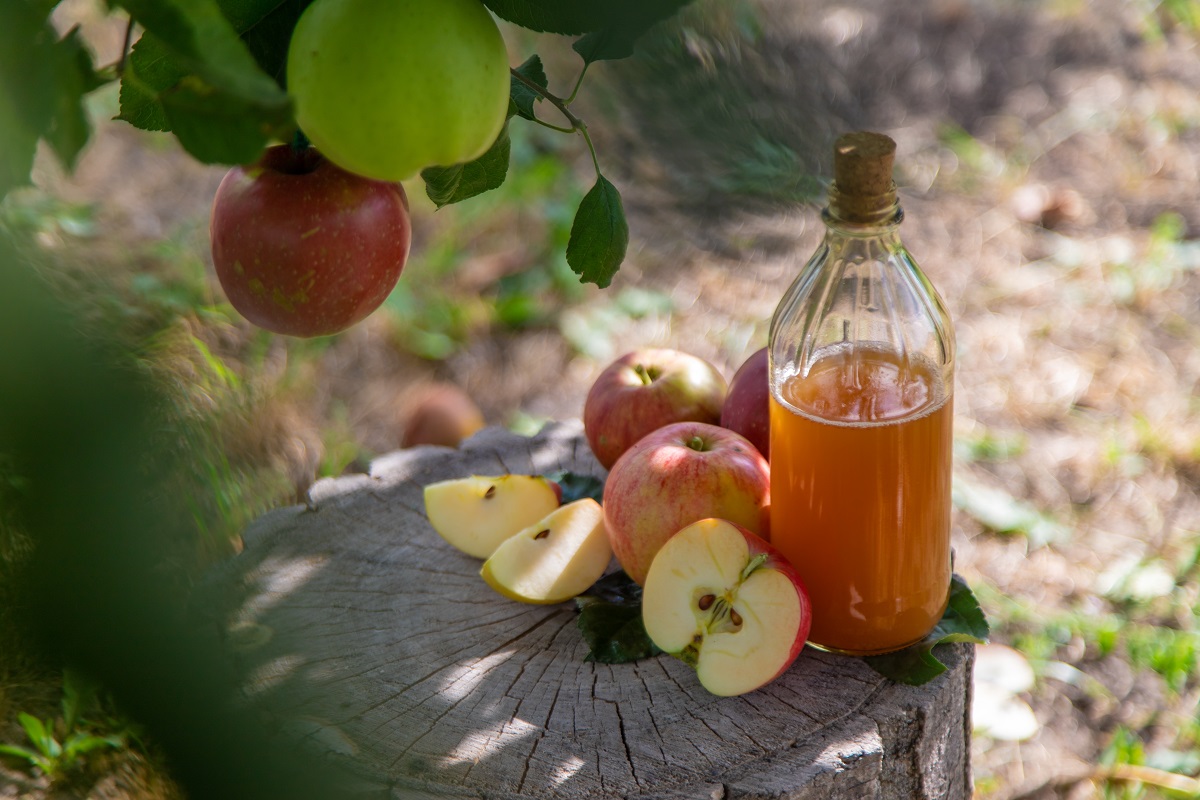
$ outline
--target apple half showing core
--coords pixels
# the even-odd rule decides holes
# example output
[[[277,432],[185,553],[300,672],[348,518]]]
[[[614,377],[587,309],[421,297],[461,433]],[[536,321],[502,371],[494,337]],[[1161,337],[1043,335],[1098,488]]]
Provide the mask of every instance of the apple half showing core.
[[[793,566],[767,542],[745,528],[728,521],[710,518],[693,523],[672,536],[654,557],[644,587],[642,608],[645,631],[657,646],[694,667],[700,684],[713,695],[730,696],[753,691],[778,677],[796,660],[807,638],[811,622],[811,608],[803,582]]]

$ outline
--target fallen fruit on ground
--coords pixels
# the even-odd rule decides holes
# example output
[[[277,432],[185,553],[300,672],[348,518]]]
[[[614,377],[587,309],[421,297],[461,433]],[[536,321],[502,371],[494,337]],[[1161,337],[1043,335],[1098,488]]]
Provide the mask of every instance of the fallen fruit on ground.
[[[603,498],[606,525],[615,555],[628,575],[642,585],[656,553],[673,534],[692,523],[708,517],[727,519],[763,536],[768,532],[770,484],[769,465],[746,438],[716,425],[697,422],[683,422],[663,427],[642,438],[615,463],[606,481]]]
[[[484,427],[484,419],[481,411],[472,399],[460,388],[450,383],[437,383],[425,387],[417,391],[407,405],[407,419],[405,423],[401,446],[406,448],[421,445],[435,445],[456,447],[465,439]]]
[[[545,604],[564,602],[588,590],[603,574],[611,561],[612,553],[604,528],[603,511],[595,500],[584,498],[560,507],[535,524],[519,532],[502,543],[482,567],[481,576],[494,589],[502,595],[521,602]]]
[[[340,169],[312,148],[297,150],[282,144],[268,149],[256,164],[232,168],[219,185],[212,208],[210,234],[213,263],[224,292],[236,310],[255,325],[277,333],[306,337],[334,334],[362,320],[382,303],[398,281],[410,251],[411,233],[407,196],[399,184],[369,180]]]
[[[300,128],[329,158],[347,170],[376,179],[395,181],[408,179],[425,167],[467,162],[483,154],[495,141],[506,120],[510,86],[507,52],[499,30],[484,5],[476,0],[317,0],[308,7],[294,28],[287,56],[287,84]]]
[[[560,491],[554,483],[541,476],[519,475],[472,476],[429,484],[424,489],[425,508],[430,524],[443,539],[464,553],[479,558],[489,558],[502,543],[525,528],[541,520],[560,505]]]
[[[701,685],[714,695],[731,696],[755,690],[778,677],[795,661],[808,637],[812,612],[803,582],[793,566],[766,541],[742,527],[725,520],[704,519],[681,530],[660,549],[649,570],[642,598],[643,622],[647,633],[656,646],[694,667]]]
[[[767,348],[762,348],[751,355],[739,368],[730,383],[721,414],[720,425],[745,436],[769,461],[769,364]]]
[[[612,467],[620,456],[642,437],[666,425],[684,421],[718,423],[726,393],[726,382],[718,370],[705,360],[676,350],[661,348],[647,348],[631,352],[614,361],[597,377],[586,398],[583,415],[586,437],[599,462],[607,469]]]

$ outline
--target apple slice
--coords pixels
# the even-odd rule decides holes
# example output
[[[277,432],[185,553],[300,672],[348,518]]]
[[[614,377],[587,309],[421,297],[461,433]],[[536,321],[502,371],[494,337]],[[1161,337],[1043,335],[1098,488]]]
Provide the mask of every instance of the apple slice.
[[[657,646],[694,667],[701,685],[714,695],[729,696],[753,691],[776,678],[794,662],[807,638],[811,621],[811,607],[802,580],[792,565],[772,546],[749,530],[726,520],[708,518],[689,525],[667,540],[652,561],[645,583],[642,604],[643,622],[648,635]]]
[[[500,476],[473,476],[430,484],[423,490],[427,516],[434,530],[449,543],[468,555],[486,559],[508,538],[544,517],[560,505],[560,490],[556,484],[541,476],[523,475],[504,475]]]
[[[590,498],[584,498],[558,508],[539,522],[519,532],[500,545],[482,567],[481,576],[493,589],[511,599],[530,603],[549,604],[563,602],[585,592],[601,577],[612,559],[612,553],[604,525],[604,515],[600,504]]]

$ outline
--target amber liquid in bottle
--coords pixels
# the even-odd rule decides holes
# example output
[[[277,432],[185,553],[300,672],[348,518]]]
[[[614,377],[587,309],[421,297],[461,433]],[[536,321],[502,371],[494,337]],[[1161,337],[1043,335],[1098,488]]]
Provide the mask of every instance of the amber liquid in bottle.
[[[807,377],[791,377],[771,400],[772,542],[802,572],[814,609],[810,641],[826,649],[863,655],[899,649],[922,639],[945,612],[950,576],[949,529],[952,402],[936,369],[918,362],[904,363],[894,353],[841,350],[820,356]]]
[[[890,173],[896,144],[881,134],[859,133],[842,136],[835,146],[834,181],[825,215],[826,237],[788,291],[773,317],[769,349],[771,489],[771,541],[792,563],[805,581],[814,612],[809,642],[824,649],[862,656],[894,651],[921,640],[932,630],[946,609],[951,575],[950,514],[954,348],[953,327],[939,296],[900,241],[898,229],[903,217]]]

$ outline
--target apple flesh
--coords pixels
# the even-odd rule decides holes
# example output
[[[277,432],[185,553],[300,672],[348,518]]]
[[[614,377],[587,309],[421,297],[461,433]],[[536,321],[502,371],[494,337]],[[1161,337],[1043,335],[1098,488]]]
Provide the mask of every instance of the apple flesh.
[[[558,508],[539,522],[519,532],[502,543],[482,567],[481,577],[495,590],[508,598],[526,603],[549,604],[564,602],[588,590],[604,573],[613,557],[604,527],[603,512],[599,504],[591,498],[584,498]]]
[[[433,529],[450,544],[468,555],[488,559],[504,541],[529,526],[541,520],[559,506],[561,496],[559,486],[543,477],[527,475],[503,475],[499,476],[474,476],[428,484],[423,491],[427,516]]]
[[[720,422],[721,426],[737,432],[746,438],[769,460],[769,362],[767,348],[762,348],[751,355],[739,368],[730,383],[722,410]]]
[[[294,102],[296,121],[312,142],[343,168],[371,178],[393,181],[407,180],[424,167],[462,163],[480,156],[495,142],[506,120],[510,89],[508,56],[502,35],[484,4],[470,0],[314,0],[297,22],[289,43],[286,71],[288,91]]]
[[[710,517],[727,519],[764,536],[768,533],[770,485],[769,465],[755,447],[739,434],[717,426],[699,422],[683,422],[663,427],[642,438],[615,463],[606,481],[603,497],[606,525],[614,553],[626,573],[636,582],[643,585],[655,554],[672,535],[693,522]]]
[[[811,622],[811,607],[803,582],[794,567],[766,541],[742,527],[725,520],[705,518],[676,533],[658,552],[648,572],[642,599],[643,622],[648,636],[657,646],[694,667],[701,685],[714,695],[731,696],[753,691],[780,676],[795,660],[806,642]]]
[[[233,307],[252,323],[277,333],[306,337],[334,334],[362,320],[382,303],[394,287],[407,261],[412,236],[407,197],[401,185],[365,179],[338,168],[314,149],[296,150],[286,144],[269,148],[256,164],[232,168],[221,182],[214,198],[210,226],[212,258],[221,286]]]
[[[583,415],[585,434],[598,461],[607,469],[611,469],[621,455],[642,437],[664,426],[681,421],[695,421],[715,424],[719,421],[727,387],[724,378],[714,366],[695,356],[666,348],[651,348],[633,351],[616,360],[599,375],[586,398]]]

